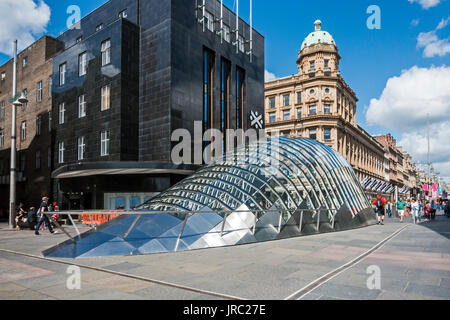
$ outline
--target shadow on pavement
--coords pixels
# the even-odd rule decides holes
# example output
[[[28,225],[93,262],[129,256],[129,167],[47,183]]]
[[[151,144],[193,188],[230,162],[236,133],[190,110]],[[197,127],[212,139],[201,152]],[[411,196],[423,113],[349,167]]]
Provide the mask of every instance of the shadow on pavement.
[[[435,219],[430,221],[426,221],[421,223],[420,226],[423,227],[427,228],[449,239],[450,239],[450,218],[444,215],[437,214]]]

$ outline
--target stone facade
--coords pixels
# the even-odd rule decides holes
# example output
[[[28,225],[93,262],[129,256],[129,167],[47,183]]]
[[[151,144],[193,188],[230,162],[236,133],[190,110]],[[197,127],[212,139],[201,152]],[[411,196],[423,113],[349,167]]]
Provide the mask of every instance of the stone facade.
[[[25,105],[16,109],[16,147],[17,153],[16,160],[17,176],[17,203],[22,202],[27,206],[38,206],[42,196],[49,196],[51,191],[51,154],[50,146],[53,133],[49,129],[49,117],[52,107],[52,99],[50,87],[52,72],[52,57],[62,48],[62,44],[57,40],[48,36],[44,36],[17,55],[17,93],[26,89],[29,102]],[[12,95],[13,61],[12,59],[0,67],[0,74],[4,74],[4,80],[0,80],[0,129],[3,133],[0,143],[0,212],[0,216],[5,216],[8,210],[9,197],[11,137],[11,121],[12,105],[7,101]],[[22,131],[22,125],[26,127]]]
[[[353,167],[359,179],[362,180],[367,177],[385,180],[385,153],[384,148],[363,129],[356,122],[356,104],[358,100],[355,93],[340,75],[339,67],[340,55],[334,41],[327,43],[319,41],[306,46],[300,51],[297,62],[298,68],[298,74],[265,83],[265,112],[266,130],[269,136],[279,132],[279,134],[291,137],[303,137],[315,139],[331,147],[343,155]],[[321,21],[316,21],[316,36],[323,32],[330,38],[329,34],[321,30]]]

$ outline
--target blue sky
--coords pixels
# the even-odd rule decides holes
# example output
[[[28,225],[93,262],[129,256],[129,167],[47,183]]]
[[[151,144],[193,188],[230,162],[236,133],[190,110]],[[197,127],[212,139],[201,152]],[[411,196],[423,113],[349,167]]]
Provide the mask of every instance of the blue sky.
[[[434,67],[450,67],[450,45],[447,46],[450,33],[450,19],[445,21],[450,15],[450,0],[333,0],[311,1],[289,0],[254,0],[253,7],[254,26],[265,38],[266,69],[278,77],[284,77],[297,72],[296,61],[299,49],[303,40],[314,28],[313,24],[316,19],[322,20],[322,28],[332,34],[340,51],[341,59],[340,69],[344,78],[357,94],[359,101],[357,108],[359,124],[371,134],[380,134],[391,132],[398,140],[411,147],[413,143],[407,139],[422,136],[421,125],[426,125],[426,118],[422,117],[411,119],[405,111],[395,113],[389,112],[378,117],[375,107],[379,104],[373,104],[371,112],[376,121],[368,123],[366,113],[372,99],[379,99],[382,105],[378,110],[387,110],[386,101],[390,101],[388,95],[381,97],[389,79],[402,74],[402,70],[409,70],[415,66],[428,71]],[[45,27],[49,35],[58,35],[60,31],[64,31],[68,15],[66,11],[68,6],[74,4],[80,6],[82,17],[106,1],[104,0],[44,0],[51,10],[50,20]],[[368,30],[366,22],[370,15],[365,12],[370,5],[378,5],[381,10],[381,30]],[[432,117],[431,123],[438,126],[450,122],[448,114],[439,114],[430,110]],[[240,0],[240,15],[248,22],[249,12],[249,0]],[[450,149],[444,171],[446,176],[450,177]],[[431,108],[434,102],[441,105],[446,102],[438,101],[423,101],[424,108]],[[424,50],[431,43],[429,50],[441,50],[441,53],[432,53],[425,57]],[[418,38],[421,32],[424,36],[424,45],[418,48]],[[235,8],[235,0],[223,0],[228,7]],[[0,64],[10,58],[0,52]],[[425,160],[422,153],[417,152],[416,160]],[[411,109],[411,114],[418,114],[419,105]],[[412,72],[411,77],[404,79],[417,79],[419,73]],[[441,110],[450,110],[449,101],[443,109],[435,108]],[[443,140],[434,142],[437,150]],[[43,32],[37,32],[32,34],[37,39]],[[437,72],[439,77],[446,74],[446,70]],[[406,127],[414,122],[415,131]],[[33,0],[3,0],[28,2]],[[386,126],[382,116],[387,116]],[[391,124],[394,117],[396,125]],[[43,0],[35,0],[36,4]],[[445,96],[450,95],[447,90]],[[429,83],[425,85],[436,86]],[[397,90],[393,95],[399,94]]]

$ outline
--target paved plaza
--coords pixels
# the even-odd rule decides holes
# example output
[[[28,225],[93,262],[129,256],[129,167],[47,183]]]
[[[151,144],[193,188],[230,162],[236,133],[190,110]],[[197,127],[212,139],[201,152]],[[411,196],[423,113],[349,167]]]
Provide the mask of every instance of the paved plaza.
[[[450,299],[450,218],[438,215],[434,221],[415,225],[409,220],[403,223],[395,218],[388,218],[384,226],[378,225],[347,231],[230,247],[173,253],[136,256],[77,259],[45,259],[40,252],[67,239],[63,233],[51,235],[46,231],[35,237],[32,231],[9,231],[6,224],[0,224],[0,299],[155,299],[159,300],[172,299],[360,299],[368,300],[381,299]],[[70,265],[79,266],[81,271],[81,288],[73,290],[67,289],[68,269]],[[367,280],[372,275],[366,272],[377,266],[380,272],[380,288],[368,289]]]

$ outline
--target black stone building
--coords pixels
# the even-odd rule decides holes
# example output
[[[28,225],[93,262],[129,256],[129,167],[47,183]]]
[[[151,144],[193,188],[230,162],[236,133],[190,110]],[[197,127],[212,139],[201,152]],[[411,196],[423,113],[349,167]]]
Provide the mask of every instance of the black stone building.
[[[79,24],[61,35],[58,39],[65,44],[65,49],[53,59],[52,93],[52,107],[54,183],[53,196],[63,209],[117,209],[133,207],[166,189],[197,169],[196,165],[176,165],[171,162],[171,133],[178,128],[187,128],[194,137],[194,121],[201,121],[204,131],[209,128],[222,129],[249,128],[251,111],[264,115],[264,38],[253,29],[251,55],[250,50],[250,26],[239,18],[239,36],[236,40],[236,15],[224,6],[222,21],[220,1],[207,0],[203,9],[203,0],[111,0],[82,19]]]

